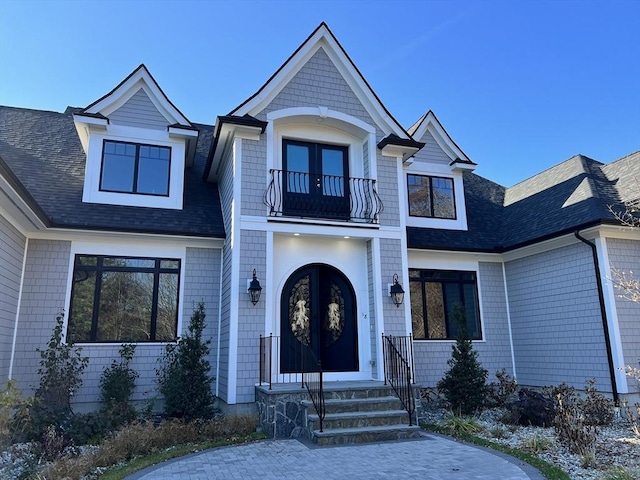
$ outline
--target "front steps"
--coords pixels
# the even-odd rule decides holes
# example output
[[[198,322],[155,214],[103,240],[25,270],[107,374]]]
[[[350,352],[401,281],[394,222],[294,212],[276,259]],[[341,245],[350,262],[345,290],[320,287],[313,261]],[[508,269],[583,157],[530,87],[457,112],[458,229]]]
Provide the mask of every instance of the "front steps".
[[[311,400],[304,400],[300,403],[307,408],[307,428],[304,435],[317,445],[334,445],[362,443],[413,438],[420,436],[420,429],[416,424],[414,412],[413,426],[409,426],[409,416],[391,387],[380,382],[336,382],[325,387],[325,401],[326,413],[323,424],[323,432],[320,432],[319,419]]]

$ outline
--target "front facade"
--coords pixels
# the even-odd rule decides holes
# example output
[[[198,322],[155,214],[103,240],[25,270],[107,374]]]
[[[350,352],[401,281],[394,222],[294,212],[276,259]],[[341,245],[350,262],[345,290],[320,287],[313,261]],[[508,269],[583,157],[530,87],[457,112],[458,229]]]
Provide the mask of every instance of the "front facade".
[[[169,100],[143,64],[113,90],[86,108],[57,113],[3,107],[0,111],[0,251],[0,376],[15,379],[28,394],[38,382],[38,349],[47,344],[57,311],[64,309],[66,332],[91,360],[76,402],[91,409],[99,399],[99,377],[124,341],[138,344],[132,366],[140,372],[134,399],[142,401],[156,396],[155,369],[166,342],[173,342],[185,330],[195,303],[205,302],[215,394],[228,406],[252,405],[259,381],[296,381],[305,361],[320,361],[328,381],[383,379],[382,335],[412,336],[415,382],[430,388],[443,376],[457,329],[453,311],[461,307],[482,363],[491,373],[504,368],[523,385],[542,386],[566,381],[578,388],[595,376],[599,389],[617,396],[638,394],[638,386],[629,383],[620,368],[640,360],[640,304],[620,299],[610,279],[610,270],[640,271],[640,232],[619,225],[607,207],[618,209],[640,197],[640,152],[606,165],[579,155],[509,189],[474,174],[475,165],[450,137],[431,111],[405,130],[385,108],[326,25],[321,24],[256,94],[211,126],[191,123]],[[396,307],[388,292],[396,279],[405,292],[404,301]],[[258,302],[251,302],[247,290],[254,274],[262,289]],[[310,346],[309,359],[302,352],[302,345]]]

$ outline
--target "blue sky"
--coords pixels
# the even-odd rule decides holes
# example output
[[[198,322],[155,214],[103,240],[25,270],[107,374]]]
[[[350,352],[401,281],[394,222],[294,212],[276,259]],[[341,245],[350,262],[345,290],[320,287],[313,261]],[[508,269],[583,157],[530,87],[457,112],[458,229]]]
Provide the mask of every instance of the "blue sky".
[[[477,173],[508,187],[580,152],[605,163],[640,149],[640,1],[370,1],[149,1],[28,1],[0,0],[0,104],[62,112],[67,105],[85,106],[109,91],[139,64],[144,62],[169,97],[191,121],[211,124],[253,94],[322,21],[326,22],[390,112],[406,129],[431,108],[457,143],[478,165]]]

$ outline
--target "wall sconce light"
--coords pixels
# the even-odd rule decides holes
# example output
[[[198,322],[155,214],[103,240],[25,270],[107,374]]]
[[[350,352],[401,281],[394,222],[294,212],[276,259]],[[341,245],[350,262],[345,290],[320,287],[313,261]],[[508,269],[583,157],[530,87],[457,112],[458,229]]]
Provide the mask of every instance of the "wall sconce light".
[[[389,294],[391,297],[393,303],[399,308],[403,302],[405,293],[401,285],[398,281],[398,275],[394,273],[393,279],[393,283],[389,289]]]
[[[247,280],[248,286],[247,290],[249,294],[251,303],[255,306],[258,302],[261,294],[262,288],[256,276],[256,270],[254,267],[253,272],[253,276],[252,280]]]

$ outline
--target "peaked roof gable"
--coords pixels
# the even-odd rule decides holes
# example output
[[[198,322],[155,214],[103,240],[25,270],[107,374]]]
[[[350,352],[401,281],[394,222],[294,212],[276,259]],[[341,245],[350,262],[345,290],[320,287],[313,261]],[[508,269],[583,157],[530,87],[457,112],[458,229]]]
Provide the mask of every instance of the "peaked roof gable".
[[[399,137],[407,139],[411,136],[388,111],[326,24],[322,22],[314,31],[267,81],[257,92],[229,113],[229,116],[257,115],[277,96],[288,83],[317,51],[322,48],[372,118],[385,134],[394,134]]]
[[[430,110],[425,114],[412,126],[408,129],[408,133],[416,140],[421,141],[427,132],[431,134],[439,146],[450,158],[453,163],[475,165],[453,140],[432,111]]]
[[[169,125],[174,125],[188,127],[192,127],[191,123],[169,99],[144,64],[141,64],[113,89],[105,95],[92,103],[80,112],[79,115],[84,116],[96,116],[107,117],[122,106],[142,89],[158,111],[167,121]]]

